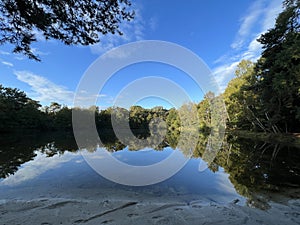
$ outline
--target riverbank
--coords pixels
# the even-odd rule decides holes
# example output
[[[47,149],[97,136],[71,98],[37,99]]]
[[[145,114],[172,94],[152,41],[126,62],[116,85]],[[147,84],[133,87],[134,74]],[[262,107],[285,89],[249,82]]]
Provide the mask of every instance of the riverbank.
[[[254,132],[249,131],[245,130],[231,130],[227,133],[235,135],[241,138],[256,140],[267,142],[269,142],[287,145],[292,147],[296,147],[300,148],[300,134],[298,133],[289,133],[285,134],[285,133],[276,134],[272,133]]]
[[[190,225],[211,224],[231,224],[235,225],[248,224],[270,224],[274,225],[279,224],[293,225],[299,224],[300,200],[290,200],[285,204],[271,203],[271,208],[265,211],[236,204],[234,202],[224,205],[199,201],[186,202],[166,201],[162,202],[156,201],[139,200],[134,198],[118,200],[114,199],[83,200],[75,199],[65,199],[59,198],[45,199],[41,198],[28,201],[16,200],[0,200],[0,212],[1,224],[44,224],[110,224],[134,225],[147,224],[164,224],[181,225],[186,224]]]

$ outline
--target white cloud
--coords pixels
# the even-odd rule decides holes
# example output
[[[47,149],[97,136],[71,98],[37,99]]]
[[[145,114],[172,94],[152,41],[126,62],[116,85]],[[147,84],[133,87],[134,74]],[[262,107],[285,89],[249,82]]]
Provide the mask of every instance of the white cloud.
[[[10,55],[10,53],[5,51],[0,50],[0,55]]]
[[[239,63],[239,61],[235,61],[230,63],[224,64],[214,69],[213,72],[214,75],[217,83],[219,84],[221,91],[224,91],[226,87],[226,85],[233,76],[236,68]]]
[[[2,64],[8,66],[9,67],[13,67],[14,66],[13,63],[12,63],[5,61],[1,61]]]
[[[111,97],[105,94],[94,94],[87,92],[83,90],[76,94],[74,101],[74,106],[77,107],[89,108],[90,106],[97,105],[98,107],[97,100],[98,102],[101,98],[101,102],[108,102]]]
[[[49,52],[43,52],[40,50],[36,48],[31,48],[31,50],[34,55],[38,55],[42,56],[49,55]]]
[[[222,90],[226,88],[227,83],[234,77],[234,72],[239,62],[243,59],[247,59],[252,61],[256,61],[260,57],[261,51],[261,44],[257,40],[261,35],[274,26],[276,18],[282,9],[282,0],[265,1],[267,0],[256,0],[250,7],[247,13],[241,20],[241,24],[235,39],[231,45],[231,50],[221,57],[215,61],[216,66],[213,70],[214,75]]]
[[[246,40],[245,39],[250,36],[249,35],[253,27],[259,18],[263,11],[262,6],[263,1],[259,0],[259,1],[254,2],[252,6],[250,8],[247,15],[245,16],[241,19],[242,23],[241,24],[235,40],[231,45],[232,48],[235,49],[241,48]]]
[[[156,29],[158,25],[158,19],[155,17],[151,17],[149,21],[149,26],[152,31],[156,30]]]
[[[37,41],[46,41],[45,36],[44,38],[43,32],[36,29],[34,29],[33,31],[33,35],[34,34]]]
[[[272,0],[268,8],[265,8],[263,17],[264,15],[262,26],[262,32],[266,31],[272,27],[274,26],[276,18],[280,12],[281,12],[283,8],[282,7],[282,0]]]
[[[221,191],[223,191],[229,194],[237,195],[237,193],[233,185],[230,181],[229,179],[229,175],[222,171],[220,171],[216,173],[217,190],[218,188]]]
[[[260,43],[257,41],[257,37],[258,39],[260,35],[259,35],[250,42],[248,48],[247,46],[247,51],[243,52],[242,57],[244,59],[250,60],[253,61],[257,60],[259,58],[261,51],[261,47],[262,47]]]
[[[135,19],[129,22],[125,21],[124,22],[120,24],[120,30],[122,31],[123,35],[113,34],[108,34],[100,38],[101,42],[90,46],[92,53],[97,54],[102,54],[118,46],[129,42],[143,40],[144,38],[144,22],[141,15],[141,10],[139,9],[135,9]]]
[[[30,97],[31,97],[43,103],[58,102],[62,104],[71,105],[73,101],[74,92],[67,90],[67,88],[63,86],[58,85],[52,82],[44,77],[37,75],[27,71],[15,71],[14,73],[17,77],[17,79],[23,82],[28,84],[31,87],[32,93],[28,93]]]
[[[14,71],[15,76],[16,74],[17,79],[29,85],[31,89],[31,93],[27,93],[29,97],[39,101],[44,105],[48,105],[52,102],[58,102],[58,103],[72,107],[74,103],[78,106],[83,107],[90,107],[90,106],[100,102],[103,104],[111,104],[112,100],[111,101],[112,97],[103,93],[99,94],[90,93],[90,92],[86,90],[82,90],[77,94],[75,103],[74,100],[75,93],[69,90],[65,87],[54,83],[46,78],[42,76],[31,73],[33,72],[23,71]]]
[[[15,56],[14,59],[21,61],[27,58],[24,58],[26,57],[21,56]]]

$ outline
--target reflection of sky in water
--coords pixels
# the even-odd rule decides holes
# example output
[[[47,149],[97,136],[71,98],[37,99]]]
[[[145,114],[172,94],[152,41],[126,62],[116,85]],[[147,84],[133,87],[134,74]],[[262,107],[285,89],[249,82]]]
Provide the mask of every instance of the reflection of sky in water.
[[[179,195],[188,196],[190,195],[202,197],[212,201],[223,202],[228,202],[241,197],[237,194],[226,173],[220,168],[214,173],[208,169],[200,172],[198,169],[201,159],[190,159],[186,165],[176,174],[172,177],[165,181],[157,184],[143,187],[130,187],[116,184],[103,178],[90,168],[79,153],[74,153],[66,152],[61,155],[55,155],[52,157],[48,157],[40,152],[36,152],[36,157],[31,161],[24,163],[15,174],[8,177],[0,181],[0,198],[21,198],[28,194],[16,190],[27,190],[33,198],[36,195],[43,196],[50,192],[55,195],[62,195],[72,190],[74,193],[78,191],[83,191],[88,195],[89,191],[93,189],[105,192],[105,188],[112,189],[116,192],[119,190],[133,190],[139,192],[156,193],[166,193],[174,197]],[[170,148],[165,148],[164,150],[158,151],[147,149],[143,151],[130,151],[127,149],[113,153],[113,156],[120,161],[133,165],[148,165],[158,162],[169,156],[173,150]],[[93,156],[97,157],[96,152]]]
[[[45,172],[50,170],[57,169],[65,163],[69,161],[77,155],[69,152],[66,152],[62,155],[55,155],[52,157],[48,157],[44,154],[38,151],[36,151],[36,157],[31,161],[24,163],[14,175],[11,175],[5,179],[0,182],[1,185],[7,185],[12,186],[22,184],[22,183],[36,178],[43,175]],[[81,161],[77,161],[75,162],[79,162]]]
[[[130,165],[141,166],[151,165],[159,162],[163,160],[169,156],[174,150],[170,148],[166,148],[162,151],[157,151],[150,148],[142,149],[144,150],[132,151],[128,150],[128,148],[123,149],[125,150],[114,152],[113,155],[116,158],[120,161],[126,163]]]

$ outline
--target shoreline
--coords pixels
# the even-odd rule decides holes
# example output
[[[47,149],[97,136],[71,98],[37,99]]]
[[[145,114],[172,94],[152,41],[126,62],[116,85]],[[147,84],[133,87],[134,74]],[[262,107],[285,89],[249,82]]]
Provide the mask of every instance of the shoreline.
[[[236,135],[241,138],[250,139],[254,140],[253,139],[261,141],[270,142],[277,144],[284,144],[288,146],[300,148],[300,134],[298,133],[279,133],[277,134],[273,133],[255,132],[244,130],[229,130],[225,133]]]
[[[186,224],[190,225],[209,224],[231,224],[235,225],[246,224],[285,224],[290,225],[299,224],[300,199],[290,200],[285,204],[271,202],[271,208],[265,211],[236,204],[234,202],[226,204],[209,203],[201,201],[184,202],[176,201],[166,201],[162,202],[158,201],[139,200],[134,198],[128,199],[110,199],[112,198],[90,200],[84,199],[52,198],[40,198],[31,200],[0,200],[0,212],[1,224],[55,224],[122,224],[126,225],[155,224],[167,224],[178,225]]]

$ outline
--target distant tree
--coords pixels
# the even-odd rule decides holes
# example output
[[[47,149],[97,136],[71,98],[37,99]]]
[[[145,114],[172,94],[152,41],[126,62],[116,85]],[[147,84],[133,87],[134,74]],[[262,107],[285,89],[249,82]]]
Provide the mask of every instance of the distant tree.
[[[147,112],[147,110],[140,106],[131,106],[129,110],[130,115],[129,122],[131,128],[134,129],[142,128],[146,128],[148,127],[147,120],[147,115],[149,115]]]
[[[46,40],[51,39],[59,40],[68,45],[76,44],[85,45],[94,44],[100,42],[99,34],[117,33],[121,35],[122,33],[119,28],[120,22],[133,20],[134,12],[127,9],[131,4],[129,0],[63,0],[2,0],[0,3],[0,44],[8,43],[14,45],[13,53],[22,53],[32,59],[39,60],[41,59],[32,51],[31,44],[37,41],[36,34],[38,32],[42,34]]]
[[[60,104],[56,102],[51,102],[50,106],[47,108],[47,112],[50,114],[54,114],[53,115],[60,111],[61,109],[61,104]]]
[[[109,108],[102,110],[98,113],[96,115],[96,122],[97,128],[101,128],[99,129],[105,128],[112,129],[112,126],[111,117],[113,109],[114,108],[110,107]]]
[[[65,106],[62,108],[56,113],[54,118],[55,128],[63,130],[71,130],[72,128],[72,109],[69,109],[69,108]]]
[[[198,115],[197,106],[195,103],[191,102],[186,102],[188,103],[184,103],[177,111],[180,119],[181,125],[181,129],[190,129],[195,130],[199,129],[199,119]]]
[[[211,102],[214,97],[215,97],[213,93],[212,92],[208,92],[204,97],[204,99],[197,105],[197,109],[199,118],[199,127],[202,132],[207,132],[210,130],[211,124]]]
[[[180,119],[177,111],[175,108],[171,108],[168,112],[168,114],[166,118],[166,122],[169,130],[172,131],[174,131],[179,130],[179,129],[181,125]]]

